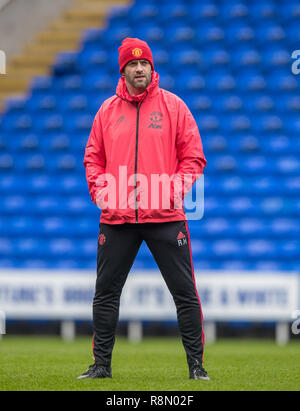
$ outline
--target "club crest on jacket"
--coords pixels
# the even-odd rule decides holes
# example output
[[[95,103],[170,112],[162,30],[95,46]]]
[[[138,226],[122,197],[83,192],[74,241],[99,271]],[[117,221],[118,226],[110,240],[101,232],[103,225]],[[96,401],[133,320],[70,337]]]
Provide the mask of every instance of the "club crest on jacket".
[[[149,127],[148,128],[158,129],[162,129],[162,126],[163,114],[159,112],[156,111],[151,113],[150,118],[151,123]]]

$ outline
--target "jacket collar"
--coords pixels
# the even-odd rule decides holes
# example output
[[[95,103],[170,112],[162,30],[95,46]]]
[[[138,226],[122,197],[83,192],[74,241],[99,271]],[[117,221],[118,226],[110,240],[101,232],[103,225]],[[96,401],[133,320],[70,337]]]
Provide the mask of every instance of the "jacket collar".
[[[146,90],[141,94],[139,95],[135,95],[131,96],[128,92],[124,76],[120,78],[117,88],[116,93],[121,99],[126,100],[133,103],[135,102],[138,103],[142,101],[148,96],[152,96],[156,94],[157,94],[159,87],[159,74],[153,71],[152,76],[152,80],[150,84]]]

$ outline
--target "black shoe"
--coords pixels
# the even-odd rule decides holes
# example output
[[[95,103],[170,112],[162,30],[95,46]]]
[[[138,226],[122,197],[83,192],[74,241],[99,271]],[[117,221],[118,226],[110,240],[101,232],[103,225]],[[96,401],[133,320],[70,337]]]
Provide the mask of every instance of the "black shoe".
[[[203,380],[210,381],[210,379],[207,373],[201,364],[195,364],[190,367],[190,379],[197,380]]]
[[[90,366],[86,373],[77,378],[80,379],[89,379],[108,378],[112,378],[112,376],[111,369],[107,367],[102,366],[95,364]]]

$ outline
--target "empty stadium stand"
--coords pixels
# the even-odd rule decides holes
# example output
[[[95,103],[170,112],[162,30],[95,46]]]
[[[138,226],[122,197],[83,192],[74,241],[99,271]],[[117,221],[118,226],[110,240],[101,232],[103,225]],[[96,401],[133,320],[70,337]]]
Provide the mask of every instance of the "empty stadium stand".
[[[161,77],[161,86],[182,97],[190,107],[199,125],[208,162],[205,180],[205,215],[203,220],[190,223],[195,264],[197,269],[248,270],[300,270],[300,103],[299,90],[300,76],[293,75],[291,69],[291,53],[300,45],[300,6],[298,0],[202,0],[136,0],[133,4],[111,8],[104,27],[96,24],[83,32],[77,49],[68,47],[78,35],[60,38],[59,31],[52,44],[58,44],[61,51],[56,56],[36,53],[41,65],[51,63],[51,73],[34,77],[24,97],[7,99],[0,121],[0,267],[33,268],[95,268],[99,211],[90,201],[82,163],[86,144],[94,116],[104,100],[114,94],[118,78],[118,47],[125,36],[140,37],[149,43],[153,51],[156,69]],[[134,268],[155,268],[155,263],[143,244]],[[50,47],[50,33],[44,33],[39,39]],[[31,57],[14,64],[25,64],[34,61]]]

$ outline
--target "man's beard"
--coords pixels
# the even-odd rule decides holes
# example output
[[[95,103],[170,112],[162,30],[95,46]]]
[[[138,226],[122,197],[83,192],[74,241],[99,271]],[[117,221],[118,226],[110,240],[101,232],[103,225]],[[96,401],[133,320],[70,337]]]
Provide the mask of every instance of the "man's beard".
[[[142,80],[138,80],[135,75],[135,77],[131,79],[128,78],[127,80],[131,85],[133,87],[136,89],[140,90],[144,90],[150,85],[151,81],[151,75],[147,77],[145,74],[143,77],[142,75]]]

